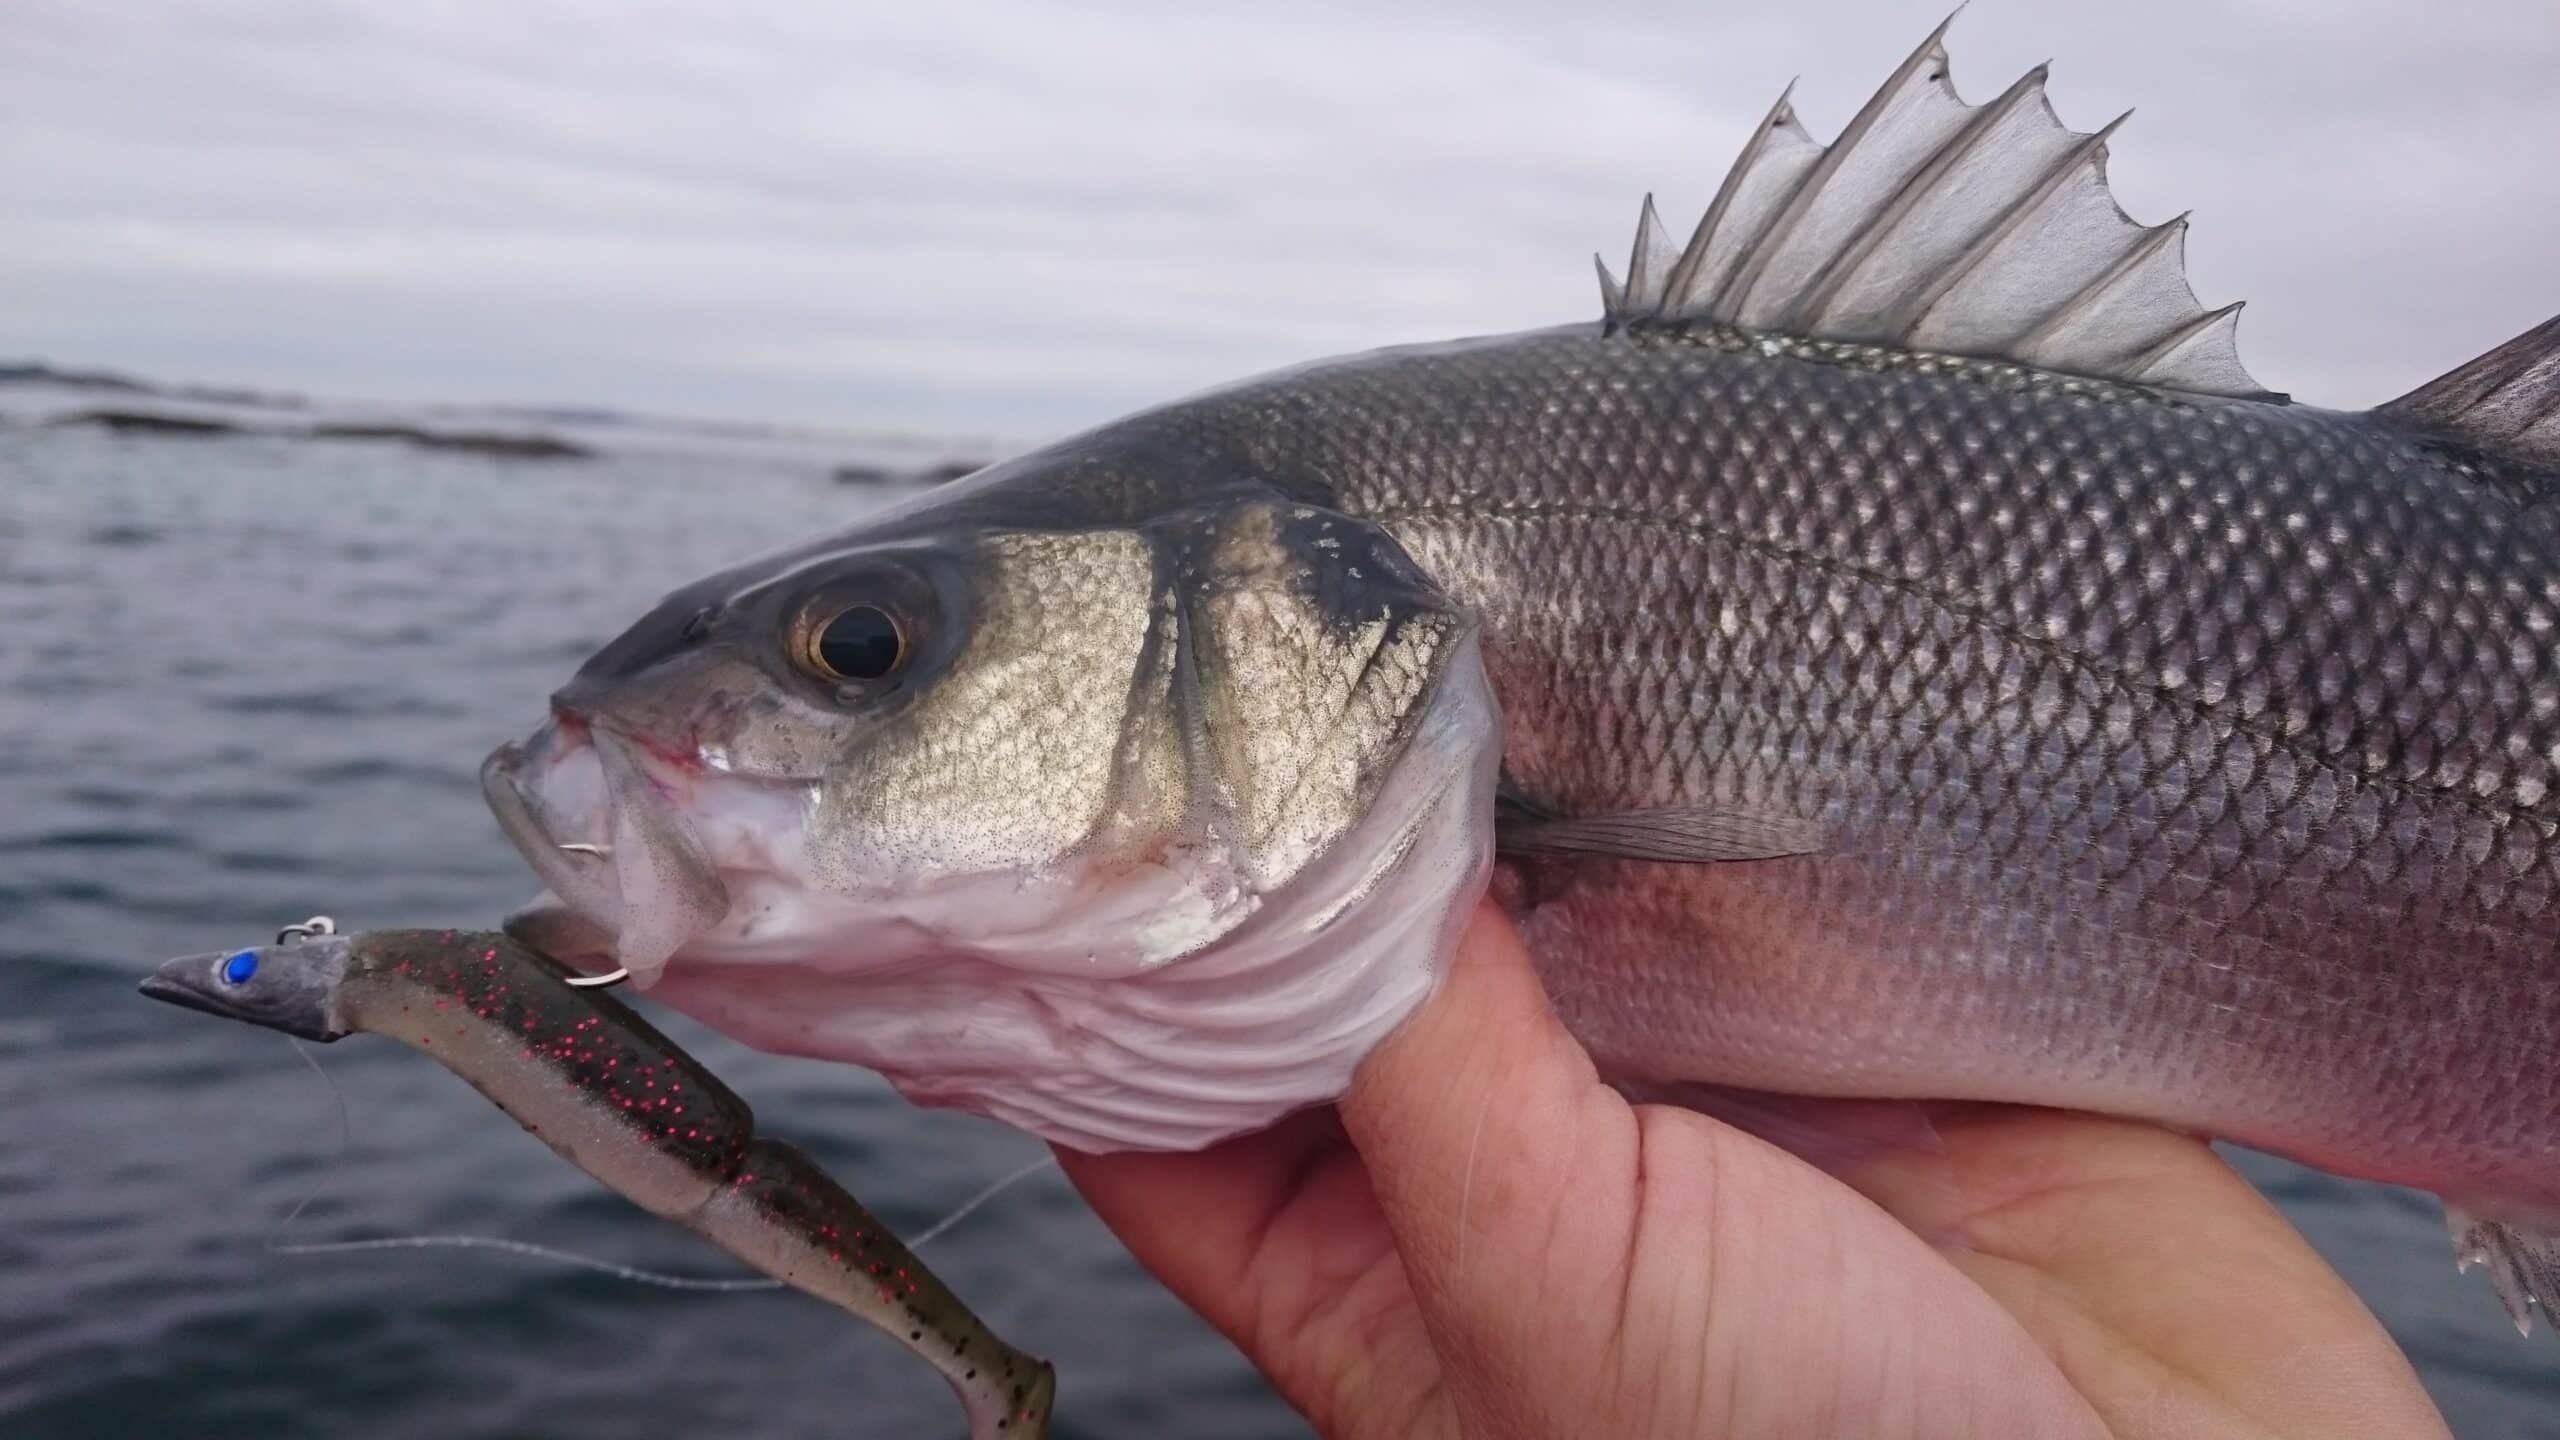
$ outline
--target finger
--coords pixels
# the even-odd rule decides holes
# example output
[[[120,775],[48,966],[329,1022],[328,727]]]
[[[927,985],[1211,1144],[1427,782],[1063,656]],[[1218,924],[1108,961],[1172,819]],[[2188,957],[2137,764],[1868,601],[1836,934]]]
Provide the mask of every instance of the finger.
[[[1564,1217],[1596,1247],[1613,1247],[1632,1222],[1638,1142],[1634,1113],[1601,1084],[1587,1055],[1558,1024],[1508,920],[1488,905],[1473,917],[1438,994],[1362,1064],[1341,1107],[1346,1130],[1369,1165],[1373,1187],[1422,1287],[1432,1289],[1443,1308],[1472,1315],[1519,1308],[1500,1264],[1472,1264],[1475,1258],[1516,1259],[1516,1252],[1489,1250]]]
[[[1085,1155],[1060,1150],[1061,1165],[1132,1252],[1175,1293],[1236,1344],[1285,1397],[1329,1436],[1413,1436],[1437,1400],[1438,1369],[1363,1170],[1330,1109],[1294,1117],[1278,1127],[1194,1154]]]
[[[2442,1436],[2445,1428],[2408,1362],[2357,1297],[2274,1207],[2202,1141],[2133,1122],[2044,1110],[1977,1106],[1943,1108],[1936,1118],[1957,1185],[1903,1188],[1877,1175],[1868,1191],[1921,1233],[1951,1235],[1953,1261],[2014,1312],[2074,1376],[2102,1414],[2123,1434],[2207,1433],[2253,1425],[2265,1435]]]
[[[1098,1156],[1054,1146],[1062,1169],[1135,1256],[1182,1299],[1229,1336],[1239,1336],[1260,1304],[1258,1268],[1273,1226],[1328,1159],[1348,1160],[1339,1120],[1329,1108],[1299,1114],[1266,1131],[1243,1136],[1195,1153],[1118,1152]]]
[[[1439,994],[1365,1062],[1342,1108],[1346,1129],[1364,1159],[1470,1434],[1817,1434],[1856,1413],[1869,1435],[1976,1433],[1995,1417],[2005,1434],[2096,1435],[2099,1427],[2013,1319],[1908,1232],[1843,1185],[1745,1135],[1690,1112],[1628,1105],[1600,1082],[1590,1058],[1554,1018],[1516,934],[1490,909],[1478,915]]]

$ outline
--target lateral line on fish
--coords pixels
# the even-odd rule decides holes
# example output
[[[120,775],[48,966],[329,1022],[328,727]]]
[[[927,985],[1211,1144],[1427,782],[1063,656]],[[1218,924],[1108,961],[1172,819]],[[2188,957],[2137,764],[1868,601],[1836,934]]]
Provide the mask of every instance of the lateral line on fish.
[[[1726,321],[1638,319],[1626,322],[1622,333],[1636,341],[1682,344],[1729,354],[1780,355],[1805,363],[1865,372],[1904,371],[1960,375],[1982,385],[2021,392],[2103,397],[2115,403],[2188,409],[2234,402],[2236,398],[2174,390],[2113,377],[2050,369],[2031,361],[1758,329]],[[2290,399],[2275,397],[2247,402],[2275,406],[2291,405]]]
[[[1973,624],[2095,680],[2174,705],[2344,778],[2399,794],[2434,799],[2494,822],[2537,826],[2547,836],[2560,835],[2560,810],[2502,806],[2484,802],[2452,784],[2428,784],[2354,765],[2177,687],[2147,680],[1935,592],[1920,582],[1798,547],[1782,545],[1726,530],[1693,517],[1656,515],[1622,507],[1486,500],[1447,504],[1418,503],[1384,506],[1369,512],[1367,517],[1385,526],[1414,521],[1604,522],[1670,530],[1746,550],[1765,558],[1876,586],[1936,608],[1946,617]]]

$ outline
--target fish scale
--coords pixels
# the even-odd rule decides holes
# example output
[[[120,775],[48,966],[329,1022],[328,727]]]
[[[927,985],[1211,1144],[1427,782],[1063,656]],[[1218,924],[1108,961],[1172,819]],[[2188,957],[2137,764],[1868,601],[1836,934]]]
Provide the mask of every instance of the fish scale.
[[[1955,361],[1910,366],[1832,346],[1772,355],[1724,334],[1607,335],[1596,328],[1405,352],[1287,377],[1287,404],[1248,388],[1166,418],[1188,445],[1327,476],[1343,509],[1384,524],[1428,571],[1486,617],[1486,655],[1512,731],[1505,772],[1522,789],[1569,813],[1694,804],[1818,814],[1840,841],[1825,856],[1651,877],[1591,874],[1527,918],[1570,1018],[1606,1060],[1646,1075],[1840,1093],[1957,1093],[2134,1108],[2405,1181],[2409,1167],[2331,1149],[2385,1116],[2319,1114],[2350,1076],[2420,1055],[2436,1083],[2506,1089],[2510,1056],[2554,1051],[2551,774],[2560,727],[2515,699],[2553,688],[2549,633],[2560,608],[2553,513],[2419,435],[2360,416],[2191,398]],[[2545,1109],[2502,1122],[2485,1092],[2470,1161],[2483,1176],[2553,1155],[2560,1089],[2544,1088]],[[2506,1043],[2482,1044],[2483,1071],[2447,1076],[2426,1020],[2485,990]],[[2069,1073],[2027,1072],[2006,1059],[2039,1036],[2055,1058],[2065,1011],[2078,1047]],[[1817,934],[1833,985],[1778,962]],[[1709,952],[1628,977],[1622,967],[1700,944]],[[1636,978],[1648,1003],[1619,1004],[1622,992],[1595,977]],[[2307,1065],[2293,1031],[2334,1032]],[[2270,1047],[2292,1057],[2278,1075],[2246,1058]],[[1770,1031],[1821,1041],[1770,1056]]]
[[[502,823],[590,933],[680,937],[663,994],[750,1043],[876,1066],[917,1099],[978,1109],[1083,1148],[1192,1148],[1341,1094],[1352,1064],[1431,992],[1490,854],[1560,1015],[1609,1075],[1652,1094],[1716,1085],[1821,1097],[2018,1101],[2139,1117],[2445,1196],[2460,1257],[2485,1261],[2519,1326],[2560,1296],[2560,319],[2369,413],[2295,404],[2241,365],[2234,304],[2206,309],[2185,279],[2182,218],[2146,228],[2119,209],[2104,177],[2113,132],[2065,128],[2032,73],[1980,108],[1959,98],[1941,30],[1824,146],[1779,101],[1678,253],[1647,200],[1623,284],[1603,265],[1597,322],[1328,360],[1177,401],[1014,459],[880,517],[680,589],[587,664],[554,704],[719,757],[649,806],[754,898],[742,918],[661,914],[576,879],[543,815],[579,815],[570,763],[538,743],[493,795]],[[905,669],[865,685],[793,660],[841,617],[886,605],[913,631]],[[806,827],[771,794],[801,795],[836,828]],[[1071,561],[1111,554],[1113,587]]]

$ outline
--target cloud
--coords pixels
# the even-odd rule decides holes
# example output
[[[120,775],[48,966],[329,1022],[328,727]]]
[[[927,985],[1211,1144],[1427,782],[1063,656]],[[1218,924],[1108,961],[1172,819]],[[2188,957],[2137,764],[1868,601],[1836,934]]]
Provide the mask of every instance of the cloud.
[[[683,5],[546,0],[383,6],[339,0],[148,7],[14,0],[0,10],[0,349],[208,378],[418,397],[576,400],[859,424],[1053,431],[1239,374],[1343,349],[1576,320],[1594,312],[1588,252],[1620,249],[1646,189],[1684,226],[1780,83],[1801,72],[1800,109],[1827,134],[1937,17],[1937,3],[1662,3],[1292,4]],[[2328,404],[2378,401],[2559,310],[2560,167],[2530,161],[2560,140],[2560,22],[2540,0],[2408,7],[2320,0],[2065,6],[1985,0],[1956,27],[1957,80],[1977,98],[2049,55],[2064,117],[2084,128],[2140,103],[2110,168],[2138,218],[2198,211],[2190,258],[2204,299],[2250,298],[2245,353],[2267,381]]]

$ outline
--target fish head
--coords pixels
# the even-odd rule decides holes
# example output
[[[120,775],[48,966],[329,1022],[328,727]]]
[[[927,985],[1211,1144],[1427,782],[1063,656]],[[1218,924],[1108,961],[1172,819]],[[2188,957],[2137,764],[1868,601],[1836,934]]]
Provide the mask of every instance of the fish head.
[[[870,1064],[921,1100],[982,1110],[1086,1147],[1201,1144],[1338,1092],[1359,1047],[1426,994],[1453,917],[1484,879],[1499,725],[1475,652],[1475,628],[1377,527],[1258,487],[1238,486],[1157,506],[1101,509],[1007,495],[1001,474],[928,506],[686,586],[605,647],[554,697],[553,718],[530,740],[493,754],[484,777],[493,809],[549,889],[513,928],[566,960],[582,947],[750,1044]],[[1197,1103],[1161,1091],[1220,1088],[1172,1053],[1213,1072],[1261,1066],[1274,1100]],[[1148,1097],[1109,1095],[1121,1070],[1150,1072]],[[1217,1032],[1265,1032],[1222,1052]],[[1297,1040],[1270,1029],[1289,1022],[1320,1032]]]
[[[167,961],[140,984],[141,994],[158,1000],[322,1042],[335,1041],[354,1029],[346,1014],[342,991],[349,967],[349,940],[338,936],[319,936],[262,947],[191,955]]]

